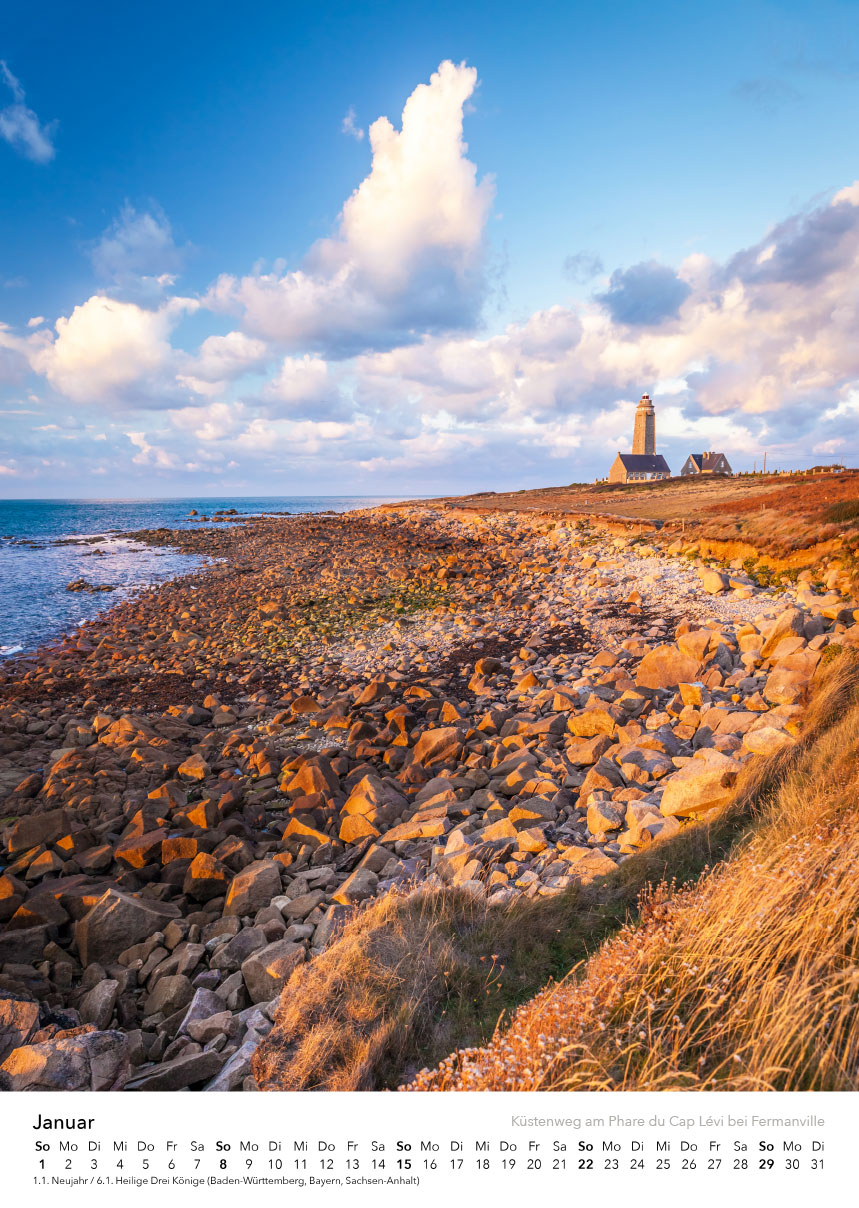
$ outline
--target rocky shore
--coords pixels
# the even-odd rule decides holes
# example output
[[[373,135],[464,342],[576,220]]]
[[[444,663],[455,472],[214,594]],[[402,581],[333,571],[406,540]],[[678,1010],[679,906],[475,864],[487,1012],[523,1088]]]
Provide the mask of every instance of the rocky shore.
[[[251,1062],[293,969],[323,952],[349,914],[380,894],[455,885],[504,909],[521,896],[553,895],[611,872],[643,847],[707,817],[725,801],[744,762],[794,743],[815,672],[832,647],[859,644],[859,604],[852,598],[848,569],[835,558],[783,586],[761,586],[738,565],[714,565],[681,540],[611,534],[588,521],[410,506],[336,515],[258,518],[239,525],[133,534],[137,540],[210,557],[207,568],[126,601],[56,645],[0,666],[0,1090],[255,1090]]]

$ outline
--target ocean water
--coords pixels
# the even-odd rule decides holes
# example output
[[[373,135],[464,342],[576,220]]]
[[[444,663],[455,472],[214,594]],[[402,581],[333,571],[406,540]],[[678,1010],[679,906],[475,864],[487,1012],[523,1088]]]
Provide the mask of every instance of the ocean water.
[[[109,608],[134,591],[197,568],[205,559],[136,544],[123,534],[143,529],[198,527],[200,522],[188,516],[191,509],[210,517],[216,510],[234,508],[243,515],[277,512],[347,511],[390,501],[390,497],[319,497],[191,498],[111,500],[0,500],[0,659],[35,650]],[[115,584],[116,591],[93,594],[67,591],[66,584],[81,577],[93,584]],[[103,538],[90,544],[53,544],[72,537]]]

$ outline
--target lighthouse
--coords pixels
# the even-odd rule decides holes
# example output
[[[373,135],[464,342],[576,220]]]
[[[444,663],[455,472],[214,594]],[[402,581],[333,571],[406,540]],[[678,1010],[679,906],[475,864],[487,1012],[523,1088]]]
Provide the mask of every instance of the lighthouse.
[[[655,455],[655,410],[649,394],[644,393],[637,406],[635,417],[633,443],[632,454]]]
[[[657,480],[670,477],[670,470],[663,456],[655,453],[655,409],[649,394],[644,393],[636,408],[634,425],[633,448],[631,453],[618,453],[616,458],[610,469],[608,479],[609,483],[629,483],[638,481]]]

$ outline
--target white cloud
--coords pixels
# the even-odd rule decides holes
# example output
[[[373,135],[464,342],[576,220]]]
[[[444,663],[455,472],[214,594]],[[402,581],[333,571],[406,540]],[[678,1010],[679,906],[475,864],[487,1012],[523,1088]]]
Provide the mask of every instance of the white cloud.
[[[304,417],[319,420],[334,420],[348,418],[351,411],[351,407],[325,360],[315,355],[306,355],[302,357],[285,357],[276,377],[266,385],[262,393],[262,398],[272,405],[271,410],[280,413],[286,412],[293,418]]]
[[[491,179],[477,180],[476,168],[467,158],[462,132],[464,106],[478,83],[475,69],[445,61],[427,84],[418,85],[405,104],[400,132],[383,116],[371,124],[369,136],[373,159],[370,173],[343,206],[336,236],[316,243],[302,268],[288,273],[219,278],[206,299],[212,308],[242,314],[244,327],[253,334],[301,351],[324,350],[330,357],[346,356],[366,348],[390,347],[416,338],[416,333],[464,328],[476,322],[484,295],[484,229],[494,193]]]
[[[249,371],[261,368],[271,355],[265,342],[248,336],[241,331],[234,331],[222,336],[210,336],[204,340],[196,355],[180,358],[180,374],[178,380],[199,394],[212,396],[223,392],[227,384]]]
[[[659,442],[672,465],[696,446],[752,456],[765,447],[808,456],[854,448],[859,431],[859,182],[837,192],[832,200],[778,222],[756,243],[721,264],[697,252],[675,267],[648,261],[615,269],[587,303],[548,306],[488,337],[475,333],[486,286],[486,225],[493,183],[479,180],[463,139],[463,116],[478,79],[473,68],[445,63],[407,99],[399,131],[384,117],[370,127],[371,171],[343,206],[334,235],[315,244],[299,269],[288,272],[283,262],[240,279],[224,275],[210,288],[205,305],[240,316],[234,331],[207,337],[193,353],[172,348],[171,337],[180,317],[200,304],[185,298],[162,299],[181,258],[165,216],[127,206],[91,253],[99,272],[112,282],[49,329],[36,317],[19,333],[0,323],[0,376],[19,379],[31,365],[60,393],[77,402],[170,410],[159,432],[146,432],[146,420],[126,420],[136,467],[217,473],[238,459],[249,484],[296,466],[353,481],[362,474],[397,476],[416,490],[435,476],[451,486],[560,475],[565,480],[604,472],[617,448],[629,447],[636,398],[646,389],[657,397]],[[589,276],[598,267],[591,255],[572,258],[570,271]]]
[[[160,374],[169,368],[173,355],[169,340],[170,331],[183,314],[197,305],[192,300],[175,298],[155,311],[101,295],[95,295],[56,322],[56,339],[34,352],[32,364],[60,394],[80,402],[96,403],[120,400],[130,388],[142,383],[151,387]]]
[[[178,409],[170,412],[170,420],[174,427],[180,431],[192,434],[196,439],[206,442],[214,442],[232,437],[243,425],[247,420],[247,410],[242,403],[217,402],[204,407],[190,407]]]
[[[173,285],[186,257],[187,249],[177,247],[169,220],[160,208],[154,205],[140,213],[127,201],[115,220],[88,249],[95,272],[101,280],[112,284],[112,291],[139,300],[157,300],[167,288]]]
[[[168,451],[162,446],[151,444],[144,432],[127,432],[126,435],[133,445],[137,447],[139,451],[132,459],[134,464],[153,468],[173,470],[181,467],[180,459],[174,454]]]
[[[356,397],[363,406],[373,399],[405,400],[418,415],[451,414],[463,432],[476,423],[521,442],[526,427],[535,424],[546,449],[555,452],[574,435],[583,460],[601,457],[593,442],[622,447],[630,440],[632,404],[644,389],[664,398],[659,412],[661,439],[752,452],[763,438],[773,439],[771,416],[778,414],[784,440],[799,453],[805,451],[804,431],[819,434],[825,421],[849,420],[856,440],[856,409],[837,401],[849,398],[859,382],[859,345],[854,338],[859,311],[859,185],[840,191],[831,202],[775,226],[760,243],[720,266],[697,254],[664,275],[666,281],[683,280],[689,291],[649,311],[642,323],[633,292],[641,277],[656,278],[652,264],[635,274],[617,274],[615,287],[630,292],[620,307],[616,297],[574,308],[550,307],[490,338],[426,336],[419,345],[364,355],[356,361]],[[599,434],[598,416],[611,416],[623,402],[622,422]],[[579,423],[559,429],[566,417],[580,417]]]
[[[13,96],[13,103],[0,110],[0,136],[14,148],[27,158],[37,163],[47,163],[56,155],[52,139],[56,123],[42,125],[35,112],[25,104],[25,93],[19,81],[10,70],[5,61],[0,61],[0,74]]]
[[[356,115],[354,107],[350,107],[343,119],[341,126],[341,132],[349,135],[359,141],[363,140],[365,136],[365,132],[363,128],[359,127],[356,122]]]

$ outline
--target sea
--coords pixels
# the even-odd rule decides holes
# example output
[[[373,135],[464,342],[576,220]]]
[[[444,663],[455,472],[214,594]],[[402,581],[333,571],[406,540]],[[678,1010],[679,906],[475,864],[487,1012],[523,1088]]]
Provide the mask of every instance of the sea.
[[[136,591],[196,569],[206,559],[134,542],[127,534],[144,529],[199,527],[201,522],[190,511],[211,517],[214,512],[234,508],[242,516],[278,513],[344,512],[392,501],[394,497],[207,497],[93,500],[88,499],[0,500],[0,660],[32,651],[63,636]],[[67,591],[67,583],[83,578],[92,585],[111,584],[115,591],[95,593]],[[86,543],[56,544],[73,538],[85,539]]]

